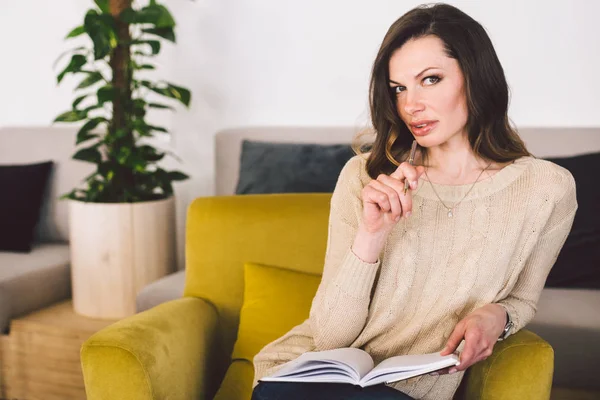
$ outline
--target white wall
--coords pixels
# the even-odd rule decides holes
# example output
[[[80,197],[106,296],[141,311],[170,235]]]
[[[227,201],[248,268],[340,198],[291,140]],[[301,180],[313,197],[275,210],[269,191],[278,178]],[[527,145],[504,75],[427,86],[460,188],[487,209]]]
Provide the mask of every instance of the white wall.
[[[185,208],[194,197],[213,194],[213,136],[216,131],[228,127],[247,125],[362,125],[368,123],[367,89],[371,63],[388,26],[402,14],[421,2],[392,0],[292,0],[166,0],[177,21],[178,46],[166,45],[158,61],[160,68],[155,75],[190,88],[194,95],[190,111],[180,109],[177,113],[161,112],[152,117],[172,129],[172,144],[184,163],[180,167],[194,177],[177,186],[180,263],[182,267]],[[512,92],[510,116],[518,126],[600,126],[600,81],[597,77],[600,64],[600,2],[592,0],[550,2],[539,0],[449,1],[486,26],[503,66]],[[21,125],[48,125],[57,114],[68,109],[73,99],[71,80],[57,88],[52,63],[69,45],[62,40],[66,33],[81,22],[91,0],[55,0],[51,2],[22,0],[16,2],[3,2],[0,13],[0,34],[3,56],[0,65],[0,126]]]

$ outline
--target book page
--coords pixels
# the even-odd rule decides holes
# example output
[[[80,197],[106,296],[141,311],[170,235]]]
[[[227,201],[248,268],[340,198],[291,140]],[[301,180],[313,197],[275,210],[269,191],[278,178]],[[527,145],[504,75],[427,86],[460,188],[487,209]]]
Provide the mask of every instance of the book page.
[[[374,367],[373,359],[365,351],[355,348],[341,348],[317,352],[307,352],[295,359],[285,364],[274,375],[261,379],[267,381],[281,380],[290,381],[317,382],[346,382],[355,384]]]
[[[381,362],[360,381],[366,386],[383,382],[390,382],[405,379],[451,366],[457,365],[459,358],[457,354],[451,354],[446,356],[442,356],[438,353],[431,353],[419,355],[406,355],[391,357]]]

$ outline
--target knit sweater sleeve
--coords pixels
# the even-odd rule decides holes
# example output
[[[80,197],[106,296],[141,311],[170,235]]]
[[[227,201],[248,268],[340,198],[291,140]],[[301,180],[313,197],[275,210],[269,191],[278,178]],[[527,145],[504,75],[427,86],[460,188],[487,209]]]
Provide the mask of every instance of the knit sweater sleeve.
[[[312,304],[309,320],[316,348],[322,350],[349,346],[357,337],[365,326],[370,302],[371,291],[380,262],[368,263],[361,260],[350,250],[358,229],[359,218],[362,214],[362,206],[361,193],[365,177],[364,162],[360,156],[354,156],[342,169],[332,196],[328,229],[328,239],[322,279]]]
[[[515,285],[507,297],[497,302],[507,310],[514,324],[510,334],[517,332],[528,324],[533,318],[537,309],[537,304],[548,274],[556,261],[561,250],[571,229],[578,206],[576,198],[576,189],[575,182],[572,176],[567,170],[561,169],[561,184],[556,186],[563,188],[562,193],[554,203],[552,211],[546,222],[537,242],[528,257],[522,270],[519,275]]]

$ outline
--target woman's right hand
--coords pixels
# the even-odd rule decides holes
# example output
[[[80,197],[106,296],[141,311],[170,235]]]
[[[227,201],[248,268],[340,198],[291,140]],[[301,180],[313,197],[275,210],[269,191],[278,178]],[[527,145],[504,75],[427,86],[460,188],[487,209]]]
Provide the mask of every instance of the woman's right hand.
[[[390,175],[381,174],[375,179],[368,183],[362,190],[363,212],[361,226],[364,231],[374,234],[379,233],[389,233],[392,229],[402,217],[408,218],[412,211],[412,197],[410,189],[415,190],[417,187],[418,178],[424,173],[424,166],[412,166],[408,162],[404,162]],[[404,183],[406,179],[410,182],[410,188],[404,195]]]

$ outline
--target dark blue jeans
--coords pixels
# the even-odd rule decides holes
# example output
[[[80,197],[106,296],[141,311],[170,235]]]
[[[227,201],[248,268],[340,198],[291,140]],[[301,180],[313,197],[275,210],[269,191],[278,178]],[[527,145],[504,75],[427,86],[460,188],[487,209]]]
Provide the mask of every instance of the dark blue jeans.
[[[413,398],[397,390],[382,384],[363,388],[351,384],[331,383],[307,383],[285,382],[260,382],[254,389],[252,396],[252,400],[414,400]]]

